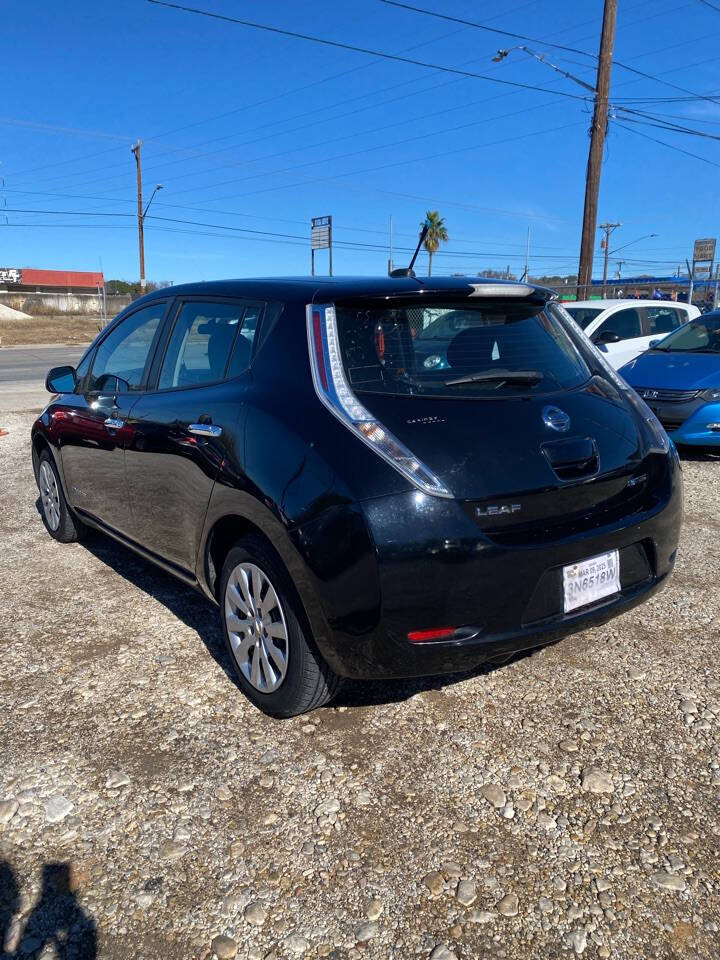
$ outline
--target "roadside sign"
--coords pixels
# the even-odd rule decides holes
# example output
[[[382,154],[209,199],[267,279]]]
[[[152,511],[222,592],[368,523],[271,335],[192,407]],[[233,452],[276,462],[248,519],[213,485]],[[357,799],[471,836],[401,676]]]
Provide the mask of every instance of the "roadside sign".
[[[322,249],[328,249],[330,245],[331,216],[312,218],[311,223],[311,247],[313,250]]]
[[[332,216],[327,216],[311,218],[311,265],[312,275],[315,276],[315,250],[329,249],[329,273],[332,277]]]
[[[696,239],[694,243],[693,260],[696,262],[711,262],[715,260],[716,239],[712,238],[706,238],[704,239]]]
[[[17,268],[4,268],[0,267],[0,282],[10,283],[14,283],[18,284],[22,283],[22,270]]]

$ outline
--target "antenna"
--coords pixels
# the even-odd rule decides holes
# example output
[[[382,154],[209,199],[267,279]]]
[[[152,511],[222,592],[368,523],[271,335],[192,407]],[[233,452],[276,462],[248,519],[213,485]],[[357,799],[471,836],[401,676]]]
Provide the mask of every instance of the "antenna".
[[[390,276],[394,278],[399,278],[406,277],[415,278],[413,267],[421,247],[426,237],[430,227],[430,220],[426,219],[423,226],[416,249],[408,267],[406,268],[397,268],[391,271]]]

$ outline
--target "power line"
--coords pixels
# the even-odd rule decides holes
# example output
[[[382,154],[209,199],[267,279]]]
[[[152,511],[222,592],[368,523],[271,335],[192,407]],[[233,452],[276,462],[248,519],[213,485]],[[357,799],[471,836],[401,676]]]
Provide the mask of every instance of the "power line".
[[[381,3],[413,12],[479,29],[484,31],[534,43],[587,57],[597,62],[597,56],[584,50],[492,27],[476,22],[429,10],[396,0],[380,0]],[[715,99],[696,94],[692,91],[630,66],[618,60],[614,60],[614,66],[680,91],[694,95],[714,103],[720,102]]]
[[[416,82],[415,80],[411,81],[406,81],[400,84],[396,84],[386,89],[392,89],[401,86]],[[191,153],[192,151],[186,148],[175,148],[171,147],[170,150],[180,152]],[[187,161],[194,158],[192,156],[188,158],[184,158],[174,161],[170,161],[173,163],[180,163],[189,162]],[[321,112],[326,108],[320,108],[313,111],[309,111],[304,114],[299,115],[299,117],[305,116],[309,113],[314,113]],[[162,165],[156,164],[148,168],[149,170],[154,169],[159,169]],[[450,84],[459,82],[464,78],[460,78],[460,80],[453,80],[446,82]],[[362,99],[363,97],[372,95],[374,94],[366,94],[368,95],[363,95],[352,99]],[[491,99],[499,99],[497,98],[488,98],[484,101],[474,101],[477,102],[487,102]],[[338,119],[347,114],[340,114],[339,116],[329,119]],[[100,182],[106,181],[108,178],[104,176],[103,178],[99,178]],[[195,154],[195,156],[201,156],[210,155],[207,153],[202,154]],[[273,123],[264,125],[265,126],[271,126],[276,125],[277,122]],[[214,138],[217,140],[227,139],[228,137],[226,136],[221,138]],[[53,179],[60,179],[68,175],[61,175],[61,177]],[[232,134],[228,136],[236,136],[239,134]],[[90,183],[94,182],[98,182],[97,180],[95,181],[89,181]],[[676,98],[679,100],[687,98]],[[647,102],[645,98],[642,102]],[[291,120],[296,118],[286,118]],[[345,138],[335,138],[338,139],[347,139]],[[205,142],[213,142],[212,140]],[[343,74],[333,75],[338,76]],[[217,152],[224,152],[222,151],[214,151]],[[344,71],[347,72],[353,72],[351,71]],[[258,138],[261,139],[267,139],[265,138]],[[288,152],[294,152],[292,151],[285,151]],[[369,107],[368,107],[364,109],[369,109]],[[385,129],[384,127],[379,129]],[[257,140],[256,140],[252,142],[257,142]],[[214,169],[220,169],[219,167]],[[233,149],[231,148],[225,148],[228,149]],[[166,168],[167,164],[164,165]],[[472,62],[471,60],[467,62]],[[393,102],[392,100],[388,102]],[[351,100],[347,102],[352,102]],[[285,122],[284,120],[280,122]],[[152,139],[157,139],[156,137]],[[91,172],[90,170],[86,172]],[[408,48],[411,49],[413,48]],[[667,71],[670,72],[672,71]],[[441,112],[443,111],[438,111]],[[272,135],[267,135],[270,136]],[[333,141],[328,141],[331,142]],[[274,154],[277,155],[279,154]],[[75,175],[70,175],[73,176]]]
[[[239,113],[268,103],[328,82],[351,73],[366,69],[373,65],[371,63],[357,66],[326,77],[317,81],[284,91],[270,98],[265,99],[213,115],[205,115],[192,123],[171,129],[155,136],[146,138],[145,143],[154,143],[167,148],[167,152],[191,152],[191,148],[184,148],[162,143],[160,138],[209,122]],[[45,129],[54,129],[60,132],[107,138],[117,137],[118,135],[95,131],[84,131],[58,127],[46,124],[32,123],[27,121],[5,118],[5,122],[36,126]],[[11,176],[24,176],[36,170],[91,158],[100,154],[78,156],[72,160],[60,161],[27,170],[10,173]],[[407,51],[419,48],[463,31],[462,30],[443,35],[406,48]],[[488,19],[492,20],[524,8],[533,4],[535,0],[530,1]],[[386,87],[377,92],[415,83],[421,78],[415,79]],[[563,33],[585,25],[594,21],[589,20],[576,24],[557,32]],[[301,114],[296,118],[324,111],[326,107],[321,107],[311,111]],[[205,141],[198,145],[215,142],[238,134],[231,134],[226,136]],[[343,104],[375,94],[371,93],[361,95],[350,100],[344,99]],[[637,6],[644,6],[650,0],[643,0],[629,8],[633,9]],[[124,167],[124,162],[112,165],[116,168]],[[478,58],[474,58],[465,62],[468,63],[475,62]],[[121,138],[125,141],[134,138],[129,136]],[[270,126],[277,125],[277,121],[263,126]]]
[[[613,124],[655,143],[702,161],[716,167],[720,167],[720,163],[714,161],[702,156],[686,150],[677,146],[658,139],[626,125],[616,119]]]
[[[495,83],[533,91],[549,93],[569,99],[586,101],[586,97],[529,84],[497,78],[479,73],[431,63],[324,38],[317,37],[285,29],[169,2],[165,0],[145,0],[151,4],[251,28],[291,37],[323,45],[347,50],[389,60],[475,79],[480,79]]]
[[[649,114],[635,110],[630,110],[626,108],[617,108],[622,110],[623,114],[627,113],[633,115],[624,117],[625,121],[635,123],[642,124],[673,132],[682,133],[716,141],[720,141],[720,135],[713,134],[706,131],[701,131],[681,125],[675,124],[670,124],[661,120],[657,120]],[[644,119],[632,119],[635,117],[639,117]]]
[[[190,153],[194,152],[191,149],[169,146],[169,150],[172,152],[177,152]],[[690,99],[695,99],[693,98],[663,98],[662,102],[672,102],[673,100],[682,101]],[[406,81],[400,84],[396,84],[386,89],[392,89],[396,87],[406,85],[417,82],[415,79],[411,81]],[[326,108],[319,108],[315,110],[307,112],[304,114],[299,115],[300,117],[308,115],[308,113],[314,113],[321,112]],[[644,102],[648,102],[654,99],[660,102],[660,98],[639,98]],[[175,161],[171,161],[174,163],[183,162],[188,162],[188,160],[193,159],[192,155],[191,157]],[[344,74],[337,74],[330,77],[331,78],[326,78],[322,81],[317,81],[318,83],[325,82],[329,79],[340,76]],[[362,99],[363,97],[372,95],[374,94],[368,94],[366,95],[362,95],[353,99],[357,100],[358,99]],[[155,169],[160,167],[162,165],[156,164],[147,169]],[[461,76],[460,80],[453,80],[447,82],[449,83],[456,83],[463,79]],[[277,122],[264,125],[266,126],[272,126],[278,124]],[[220,138],[215,138],[215,140],[227,139],[227,136]],[[67,177],[67,175],[61,175],[61,177],[53,179],[62,179],[63,177]],[[339,117],[331,118],[329,119],[338,119],[344,115],[343,113]],[[158,138],[151,138],[151,139],[158,143]],[[108,179],[107,177],[101,178],[101,182]],[[205,122],[205,119],[213,119],[211,118],[204,118],[203,120],[197,122]],[[251,104],[247,106],[249,108],[257,104]],[[228,136],[236,136],[240,134],[232,134]],[[114,166],[124,166],[124,164],[118,164]],[[61,163],[66,163],[71,161],[61,161]],[[344,71],[343,73],[353,72],[352,71]],[[207,154],[201,154],[199,156],[209,155]],[[73,174],[71,176],[73,178],[77,175]],[[285,118],[291,120],[295,118]],[[197,124],[192,124],[188,126],[193,126]],[[421,46],[424,44],[420,44],[416,46]],[[213,140],[205,142],[214,142]],[[361,68],[352,68],[355,69],[363,69]],[[297,92],[297,90],[289,92]],[[301,88],[296,89],[304,89],[305,87]],[[495,98],[487,98],[490,99],[497,99]],[[246,108],[239,108],[240,110]],[[51,165],[44,165],[47,166],[53,166]],[[407,49],[413,49],[412,47]],[[236,112],[235,110],[230,112]],[[178,129],[184,129],[183,127]],[[666,71],[669,72],[674,72],[672,71]],[[99,135],[104,135],[102,134],[96,134]],[[85,171],[88,172],[93,172],[91,171]],[[677,44],[673,46],[678,46]],[[471,60],[467,62],[472,62]],[[281,95],[282,97],[285,93]],[[392,100],[388,102],[393,102]],[[351,100],[347,102],[352,102]],[[369,109],[369,107],[364,109]],[[284,120],[280,122],[285,122]],[[164,134],[160,136],[167,135]],[[110,134],[106,136],[111,136]],[[217,152],[222,152],[221,150]]]
[[[376,172],[410,164],[427,161],[489,147],[554,133],[586,123],[582,120],[518,135],[457,148],[453,150],[443,150],[429,155],[415,156],[411,155],[398,160],[356,170],[351,170],[333,177],[317,178],[309,178],[309,180],[318,179],[335,183],[345,178],[367,173]],[[235,178],[207,186],[211,188],[267,176],[267,171],[245,177]],[[270,175],[296,171],[298,167],[315,166],[316,160],[274,171],[270,171]],[[241,197],[285,188],[274,186],[256,191],[235,195]],[[367,151],[356,151],[356,152],[326,159],[330,161],[353,156]],[[197,188],[189,188],[184,191],[178,191],[176,195],[193,191]],[[228,198],[211,198],[211,202]]]
[[[319,80],[293,88],[289,90],[285,90],[278,94],[234,109],[210,116],[206,115],[194,122],[177,127],[156,136],[147,138],[145,143],[156,143],[166,148],[166,152],[191,152],[192,148],[188,148],[176,147],[168,144],[164,144],[160,138],[168,136],[203,124],[209,122],[224,118],[248,110],[279,100],[284,99],[288,96],[301,92],[358,71],[368,69],[373,63],[365,63],[331,75]],[[438,40],[453,36],[460,31],[456,30],[437,38],[433,38],[411,46],[405,49],[409,51],[415,49],[425,46]],[[53,166],[56,164],[47,164],[42,167],[10,174],[12,176],[24,176],[30,173],[34,170],[43,169],[49,166]],[[75,158],[75,161],[59,161],[57,165],[73,162],[77,162],[77,160],[89,159],[100,154],[93,154]],[[201,144],[216,142],[238,134],[232,134],[218,138],[214,138],[208,141],[201,142]],[[394,86],[400,86],[417,82],[420,78],[416,78],[411,81],[405,81],[401,84],[393,85]],[[109,169],[124,167],[125,163],[118,163],[113,165]],[[13,122],[24,124],[26,121],[15,121],[9,118],[3,122]],[[114,135],[100,133],[96,133],[97,136],[109,137]],[[278,121],[274,121],[263,126],[270,126],[277,125]],[[352,99],[359,99],[370,94],[365,94]],[[528,4],[524,4],[514,9],[521,9]],[[313,111],[308,111],[308,114],[319,111],[315,110]],[[38,126],[45,127],[49,125],[39,124]],[[64,130],[67,128],[56,128],[59,130]],[[347,100],[343,102],[353,102]],[[69,129],[68,132],[74,132]],[[299,116],[307,115],[306,113]]]
[[[214,230],[222,230],[224,234],[213,234],[219,236],[241,234],[247,239],[271,238],[275,240],[291,240],[307,247],[308,236],[270,231],[256,230],[182,218],[172,218],[149,214],[145,219],[162,224],[167,223],[185,226],[196,226]],[[524,261],[524,254],[497,250],[489,251],[445,249],[438,252],[437,256],[442,258],[453,257],[459,261],[463,259],[507,259]],[[89,213],[85,211],[67,210],[50,210],[35,208],[7,208],[8,213],[26,213],[63,216],[120,217],[132,219],[136,216],[132,213],[104,212]],[[20,227],[55,228],[133,228],[133,223],[123,224],[72,223],[68,224],[46,223],[12,223],[4,226]],[[344,249],[362,252],[387,251],[387,244],[337,240],[336,244]],[[535,259],[546,260],[565,260],[572,254],[561,253],[557,254],[537,254]],[[397,252],[410,253],[414,250],[414,246],[399,246]],[[667,261],[639,260],[627,260],[627,262],[644,263],[663,263]]]
[[[597,60],[596,56],[580,49],[543,40],[485,25],[477,22],[433,11],[396,0],[380,0],[381,3],[413,12],[474,28],[511,38],[528,41],[568,52],[577,53]]]

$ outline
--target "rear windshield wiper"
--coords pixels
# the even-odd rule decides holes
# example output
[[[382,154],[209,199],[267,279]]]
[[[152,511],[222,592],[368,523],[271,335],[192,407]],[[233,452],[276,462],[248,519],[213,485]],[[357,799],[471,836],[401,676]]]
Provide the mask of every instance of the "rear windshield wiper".
[[[520,370],[514,371],[497,369],[482,371],[444,382],[446,386],[458,385],[479,382],[503,382],[534,385],[544,379],[543,373],[536,370]]]

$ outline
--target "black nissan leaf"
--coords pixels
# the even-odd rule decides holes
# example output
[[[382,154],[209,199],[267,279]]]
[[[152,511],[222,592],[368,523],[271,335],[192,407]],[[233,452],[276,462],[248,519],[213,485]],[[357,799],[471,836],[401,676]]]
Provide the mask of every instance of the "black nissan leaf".
[[[548,290],[524,283],[409,277],[245,280],[191,284],[157,291],[133,303],[100,333],[77,366],[50,370],[46,387],[55,395],[32,429],[33,460],[47,531],[63,543],[78,539],[89,527],[104,532],[207,595],[219,608],[224,633],[240,687],[259,708],[276,717],[296,715],[330,701],[342,678],[396,678],[464,670],[605,621],[644,600],[665,582],[674,565],[682,516],[681,474],[676,451],[651,411],[606,362]]]

